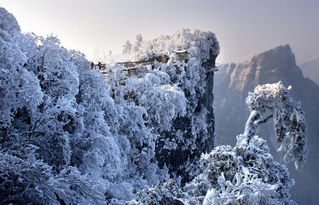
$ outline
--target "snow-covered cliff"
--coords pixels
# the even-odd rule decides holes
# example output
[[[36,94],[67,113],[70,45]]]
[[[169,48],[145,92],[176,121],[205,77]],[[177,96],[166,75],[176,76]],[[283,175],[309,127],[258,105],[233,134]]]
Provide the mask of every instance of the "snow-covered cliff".
[[[172,35],[162,36],[152,41],[144,41],[140,34],[134,44],[127,42],[124,47],[123,62],[106,64],[103,71],[91,69],[90,64],[80,52],[66,49],[61,46],[59,39],[53,36],[43,37],[32,34],[22,34],[14,17],[2,8],[0,14],[0,183],[0,204],[106,204],[110,205],[129,204],[139,205],[152,204],[168,204],[221,205],[226,203],[247,205],[254,204],[294,204],[289,192],[293,182],[285,165],[276,162],[270,153],[266,141],[255,135],[258,127],[273,118],[276,134],[276,138],[285,154],[284,160],[295,162],[296,167],[302,166],[306,156],[306,125],[302,108],[290,95],[290,91],[282,83],[268,84],[256,87],[246,100],[250,113],[243,133],[237,136],[236,146],[220,146],[214,148],[213,80],[215,69],[215,59],[219,51],[219,46],[214,33],[185,29]],[[228,110],[224,113],[232,115]]]
[[[0,175],[1,203],[20,203],[51,204],[63,203],[70,204],[122,204],[127,200],[132,199],[139,190],[151,187],[160,183],[168,177],[185,183],[195,177],[199,172],[199,160],[201,153],[210,151],[213,147],[214,125],[212,104],[213,68],[219,49],[218,41],[213,33],[186,29],[171,35],[164,36],[145,43],[140,36],[130,51],[127,45],[125,59],[130,62],[107,65],[103,75],[100,71],[91,69],[90,64],[80,52],[65,49],[60,44],[59,39],[53,36],[43,37],[32,34],[22,34],[14,17],[5,10],[0,9],[0,137]]]
[[[319,129],[316,122],[319,120],[319,88],[314,82],[303,76],[301,70],[296,64],[295,57],[289,45],[283,45],[256,55],[249,60],[243,63],[222,65],[219,67],[220,71],[215,74],[215,84],[214,89],[215,99],[214,104],[216,119],[216,138],[217,144],[233,144],[236,140],[233,136],[242,132],[243,127],[250,111],[244,105],[246,96],[248,92],[253,90],[258,84],[272,83],[281,81],[287,86],[292,85],[291,95],[300,100],[306,114],[306,118],[308,126],[309,142],[309,157],[305,166],[306,178],[304,173],[297,173],[293,171],[293,176],[296,180],[297,184],[294,189],[294,197],[300,202],[310,203],[316,201],[315,195],[313,188],[318,182],[316,174],[319,170],[319,165],[312,163],[318,160],[318,152],[319,142],[318,137]],[[272,124],[267,124],[258,131],[261,136],[274,136]],[[275,143],[269,137],[270,145]],[[274,150],[273,155],[279,155]],[[274,144],[273,150],[277,148]]]
[[[188,181],[198,174],[198,163],[201,153],[208,152],[213,149],[214,133],[213,92],[213,80],[215,65],[215,59],[219,52],[219,44],[213,33],[186,29],[171,35],[162,36],[151,41],[143,41],[140,35],[134,44],[127,42],[124,46],[124,56],[120,64],[125,66],[109,65],[106,69],[106,78],[111,87],[113,96],[116,103],[130,103],[130,105],[139,106],[147,110],[145,119],[148,127],[152,127],[153,131],[159,135],[155,140],[155,149],[156,159],[160,167],[167,167],[172,177],[180,177],[183,183]]]

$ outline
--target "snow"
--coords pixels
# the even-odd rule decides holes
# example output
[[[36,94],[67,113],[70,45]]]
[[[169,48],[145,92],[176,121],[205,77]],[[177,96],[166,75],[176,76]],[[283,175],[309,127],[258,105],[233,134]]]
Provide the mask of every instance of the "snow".
[[[243,134],[237,136],[237,144],[233,147],[225,145],[215,147],[209,154],[202,154],[200,161],[201,167],[200,174],[184,186],[177,188],[181,185],[172,184],[169,180],[161,185],[147,190],[142,190],[137,194],[135,199],[127,204],[163,203],[163,199],[177,200],[182,204],[202,204],[206,205],[239,204],[251,205],[252,204],[296,204],[291,198],[289,191],[294,184],[294,180],[290,178],[288,170],[285,166],[275,161],[270,153],[266,141],[256,135],[257,127],[266,120],[268,108],[274,115],[274,123],[278,125],[278,115],[275,113],[281,113],[285,111],[291,114],[298,114],[300,126],[303,126],[303,114],[301,109],[290,96],[287,89],[280,82],[273,84],[268,84],[257,86],[254,92],[250,93],[246,100],[247,104],[251,110],[251,114],[247,121],[245,131]],[[298,159],[305,158],[302,146],[295,150],[289,151],[300,157],[295,159],[297,164],[303,163]],[[290,135],[291,132],[295,133],[299,131],[298,126],[286,127],[288,132],[283,132],[286,138],[295,137]],[[304,139],[306,133],[300,132],[300,136]],[[284,118],[289,121],[294,118]],[[289,122],[279,124],[287,125]],[[296,153],[297,149],[302,152]],[[291,147],[295,147],[291,143]]]
[[[279,152],[280,151],[286,152],[284,156],[284,161],[287,162],[294,161],[296,169],[301,169],[302,165],[304,164],[307,152],[306,135],[306,123],[303,110],[302,109],[300,103],[295,102],[289,94],[291,87],[285,88],[281,82],[273,84],[266,84],[257,86],[254,91],[247,96],[246,103],[252,111],[247,124],[245,134],[248,136],[252,136],[256,134],[256,126],[266,120],[267,122],[267,117],[272,116],[274,117],[274,125],[276,133],[276,139],[280,144]],[[249,134],[247,133],[247,129],[252,132]]]
[[[299,104],[290,97],[288,91],[280,84],[258,86],[246,99],[252,115],[248,120],[245,133],[238,136],[238,143],[235,147],[221,146],[211,150],[213,133],[209,133],[213,124],[212,102],[208,105],[204,102],[207,97],[212,98],[212,91],[204,79],[213,74],[208,72],[219,52],[219,45],[214,33],[185,29],[172,35],[162,36],[151,41],[144,41],[141,35],[137,35],[135,43],[126,42],[123,52],[125,61],[144,61],[133,65],[107,64],[104,75],[99,71],[90,69],[90,64],[82,53],[61,48],[59,39],[53,36],[42,37],[31,34],[22,34],[14,17],[2,8],[0,11],[0,181],[1,203],[60,204],[185,204],[223,204],[227,203],[256,204],[268,203],[273,204],[294,204],[290,199],[289,190],[293,183],[288,174],[286,167],[274,161],[264,140],[254,135],[257,129],[270,111],[274,117],[278,140],[286,154],[285,159],[295,161],[298,166],[304,162],[305,152],[305,126],[303,112]],[[187,59],[179,59],[175,51],[184,51],[188,52]],[[209,113],[212,117],[207,121]]]

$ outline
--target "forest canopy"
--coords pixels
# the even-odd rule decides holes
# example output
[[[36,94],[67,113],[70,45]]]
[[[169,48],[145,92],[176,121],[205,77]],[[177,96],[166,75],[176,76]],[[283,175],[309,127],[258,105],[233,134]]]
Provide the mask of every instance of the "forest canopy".
[[[219,45],[214,33],[185,29],[172,35],[162,36],[151,41],[146,41],[139,35],[134,43],[127,42],[124,47],[123,58],[132,62],[140,61],[144,59],[152,63],[142,63],[132,66],[120,64],[107,64],[103,75],[99,70],[90,69],[90,63],[82,53],[62,47],[58,38],[54,36],[43,37],[32,34],[22,34],[15,18],[4,9],[0,7],[0,194],[0,204],[194,204],[295,204],[290,198],[289,190],[293,183],[289,176],[287,168],[274,160],[264,140],[255,135],[255,131],[262,122],[273,118],[279,143],[287,161],[294,161],[298,168],[304,162],[306,151],[306,126],[301,106],[290,97],[289,92],[281,83],[259,86],[247,97],[247,104],[251,112],[244,133],[237,137],[236,147],[220,146],[212,149],[213,140],[210,134],[213,129],[213,117],[207,122],[207,113],[211,114],[212,102],[206,103],[205,98],[209,85],[205,79],[212,71],[212,58],[219,54]],[[187,50],[187,57],[181,57],[180,53]],[[182,156],[175,155],[182,152]]]

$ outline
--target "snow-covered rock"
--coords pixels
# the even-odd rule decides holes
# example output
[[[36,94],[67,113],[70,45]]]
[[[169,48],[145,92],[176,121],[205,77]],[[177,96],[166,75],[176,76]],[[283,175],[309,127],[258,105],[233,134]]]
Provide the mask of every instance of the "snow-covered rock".
[[[304,77],[300,69],[296,64],[294,55],[289,45],[283,45],[256,55],[249,60],[238,64],[233,63],[219,66],[219,72],[215,73],[214,95],[215,95],[214,107],[216,118],[216,138],[217,144],[234,144],[236,139],[232,137],[242,132],[245,122],[248,117],[249,111],[245,105],[245,97],[249,91],[253,91],[256,86],[267,83],[274,83],[280,81],[286,86],[292,86],[291,94],[295,99],[300,100],[305,113],[308,129],[309,154],[303,172],[297,172],[291,167],[292,176],[296,179],[298,185],[293,188],[293,197],[299,202],[310,204],[316,201],[316,195],[313,188],[319,181],[315,179],[316,174],[319,170],[318,164],[311,163],[319,160],[318,153],[319,142],[318,138],[319,128],[316,123],[319,119],[319,86],[312,81]],[[269,136],[266,140],[268,141],[273,154],[279,160],[283,158],[276,151],[278,147],[271,136],[275,135],[272,124],[266,124],[259,129],[258,134],[262,136]]]
[[[2,30],[8,32],[19,32],[20,30],[20,26],[19,26],[17,21],[13,15],[3,8],[0,8],[0,30]]]
[[[139,106],[143,107],[147,112],[145,116],[147,123],[158,135],[155,146],[156,159],[161,167],[167,167],[172,177],[181,177],[182,183],[186,182],[193,178],[198,172],[198,160],[202,152],[208,152],[213,148],[214,138],[213,88],[213,80],[215,63],[215,59],[219,52],[219,45],[215,35],[211,32],[204,32],[197,30],[184,29],[171,35],[165,35],[150,41],[143,41],[139,34],[135,43],[126,42],[123,59],[120,64],[127,67],[121,67],[118,65],[107,65],[107,71],[106,78],[111,87],[112,95],[117,103],[130,103],[130,105]]]
[[[53,36],[44,37],[21,33],[14,17],[2,8],[0,14],[0,137],[0,200],[1,204],[11,203],[62,204],[121,204],[133,198],[136,192],[159,184],[169,176],[175,179],[180,178],[185,182],[196,176],[199,171],[199,160],[201,153],[210,151],[213,145],[214,127],[212,101],[212,83],[214,62],[219,50],[218,42],[213,33],[186,29],[169,36],[163,36],[147,43],[139,34],[130,55],[124,59],[138,62],[108,65],[104,75],[99,71],[90,69],[90,64],[80,52],[67,50],[60,45],[60,40]],[[210,100],[204,100],[206,93]]]
[[[302,160],[293,157],[293,161],[302,163],[305,156],[305,141],[306,137],[305,128],[305,123],[302,109],[291,97],[288,90],[279,82],[275,84],[268,84],[257,87],[247,98],[247,105],[251,111],[245,127],[245,132],[237,137],[237,143],[233,148],[228,145],[217,146],[208,154],[203,154],[200,160],[201,164],[201,173],[184,186],[180,187],[170,180],[169,180],[158,186],[141,191],[137,194],[135,199],[126,204],[131,205],[154,204],[164,204],[168,202],[172,204],[213,205],[234,204],[249,205],[266,204],[264,205],[281,204],[285,204],[294,205],[295,203],[291,198],[289,191],[294,182],[289,176],[288,169],[283,165],[275,161],[270,153],[266,141],[256,136],[257,128],[268,120],[273,118],[274,124],[283,126],[287,129],[278,134],[278,137],[289,139],[288,141],[294,141],[289,148],[299,147],[293,151],[298,156],[300,156]],[[300,120],[297,123],[294,118],[287,118],[281,119],[282,115],[299,116]],[[300,137],[300,141],[294,140],[296,136]],[[280,143],[285,143],[286,140],[279,140]],[[292,153],[290,149],[286,153]]]

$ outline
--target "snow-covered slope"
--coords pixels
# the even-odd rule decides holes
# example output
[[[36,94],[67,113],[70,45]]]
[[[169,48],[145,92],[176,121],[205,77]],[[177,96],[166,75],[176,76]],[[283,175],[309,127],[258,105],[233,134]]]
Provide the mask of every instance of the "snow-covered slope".
[[[215,82],[214,91],[215,97],[214,106],[216,118],[216,141],[220,144],[232,144],[237,140],[232,137],[241,132],[249,113],[248,109],[244,105],[246,96],[248,92],[253,90],[258,84],[271,83],[282,81],[285,86],[291,85],[292,89],[291,93],[296,99],[300,100],[306,114],[306,118],[308,126],[309,142],[309,157],[305,167],[306,176],[300,173],[294,173],[297,183],[295,187],[294,196],[299,202],[303,202],[309,204],[314,204],[317,198],[313,187],[317,186],[318,182],[316,175],[319,170],[318,164],[314,162],[319,160],[319,152],[317,151],[319,147],[319,142],[318,138],[319,130],[317,123],[319,119],[319,86],[309,79],[304,77],[300,69],[296,64],[294,55],[289,45],[283,45],[256,55],[249,60],[243,63],[222,65],[219,67],[220,71],[215,74]],[[272,125],[269,124],[264,126],[259,132],[261,136],[269,136],[274,135]],[[268,139],[271,144],[271,138]],[[273,154],[277,155],[274,151]]]
[[[13,15],[8,12],[3,8],[0,8],[0,20],[1,18],[0,25],[0,30],[8,32],[18,32],[20,31],[20,27],[17,21]]]
[[[59,40],[53,36],[43,37],[32,34],[22,34],[14,17],[2,8],[0,14],[0,174],[1,204],[18,203],[53,204],[63,203],[70,204],[122,204],[133,197],[138,191],[158,184],[167,178],[180,179],[184,183],[195,177],[199,172],[199,160],[201,153],[210,151],[213,146],[214,122],[212,105],[213,67],[219,51],[218,41],[213,33],[187,29],[146,42],[139,38],[123,59],[130,62],[107,65],[104,75],[99,71],[90,69],[90,64],[80,52],[68,50],[60,46]]]
[[[298,164],[303,165],[305,157],[306,139],[306,126],[304,118],[304,114],[300,104],[296,103],[290,95],[289,90],[280,82],[272,84],[267,84],[256,87],[252,93],[247,97],[247,105],[250,110],[250,116],[247,121],[244,133],[237,136],[236,146],[232,147],[228,145],[218,146],[213,149],[209,154],[203,154],[200,160],[201,164],[201,173],[184,186],[171,180],[166,181],[157,186],[141,191],[137,193],[135,199],[127,203],[127,205],[162,204],[168,204],[185,205],[189,204],[198,205],[213,205],[236,204],[249,205],[253,204],[282,205],[293,205],[297,204],[291,198],[289,191],[293,183],[285,166],[275,161],[271,154],[265,141],[256,135],[258,127],[269,120],[273,122],[276,129],[277,142],[281,143],[281,149],[285,154],[285,160],[291,160]]]
[[[146,119],[148,127],[152,127],[153,132],[159,135],[155,140],[155,149],[156,159],[160,167],[167,167],[172,177],[181,177],[182,183],[186,182],[193,178],[198,172],[198,163],[201,153],[210,151],[213,147],[214,133],[213,94],[213,82],[215,59],[219,52],[219,44],[213,33],[186,29],[171,35],[165,35],[150,41],[145,41],[139,36],[134,44],[128,42],[124,45],[125,49],[123,60],[120,64],[125,66],[114,65],[116,66],[108,65],[105,72],[106,81],[111,85],[112,95],[117,104],[130,103],[130,106],[139,106],[146,110]]]
[[[272,118],[275,127],[277,140],[285,154],[284,160],[295,162],[296,167],[303,164],[305,158],[306,138],[306,128],[303,109],[290,95],[289,90],[281,82],[259,86],[247,97],[247,103],[250,113],[243,134],[237,136],[237,143],[235,147],[223,146],[214,148],[213,80],[215,69],[215,59],[219,51],[219,45],[214,33],[185,29],[172,35],[162,36],[151,41],[144,41],[139,34],[135,43],[126,42],[122,62],[107,64],[102,72],[90,68],[90,64],[80,52],[63,48],[57,38],[53,36],[43,37],[32,34],[22,34],[14,17],[2,8],[0,14],[0,183],[0,204],[78,204],[82,205],[101,204],[113,205],[126,204],[168,204],[221,205],[226,203],[247,205],[254,204],[294,204],[289,192],[293,182],[289,176],[286,166],[275,161],[271,154],[265,141],[256,135],[257,127]]]

